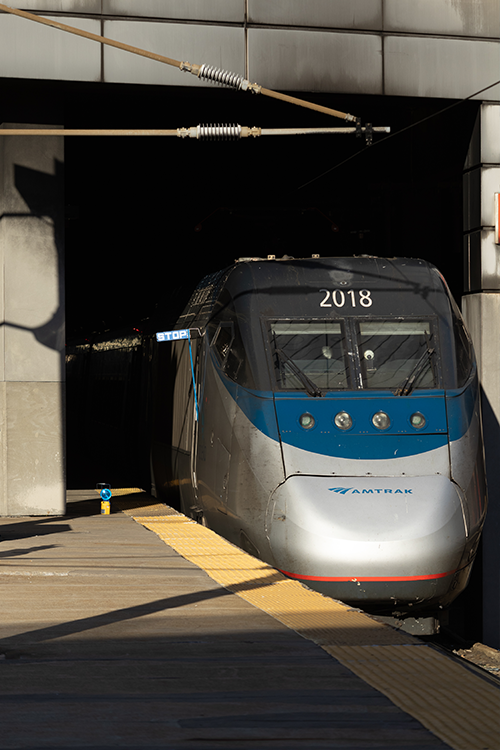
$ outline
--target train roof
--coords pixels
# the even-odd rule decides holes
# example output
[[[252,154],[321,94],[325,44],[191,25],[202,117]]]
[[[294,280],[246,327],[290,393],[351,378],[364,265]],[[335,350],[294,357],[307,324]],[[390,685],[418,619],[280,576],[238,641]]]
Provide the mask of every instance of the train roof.
[[[385,316],[406,315],[436,315],[447,318],[450,313],[450,296],[444,279],[435,266],[425,260],[408,258],[383,258],[368,256],[349,257],[262,259],[241,259],[231,266],[204,278],[197,287],[178,322],[178,327],[205,326],[210,319],[222,290],[227,290],[237,307],[252,314],[274,316],[346,315],[349,305],[340,304],[347,301],[358,302],[355,313]]]

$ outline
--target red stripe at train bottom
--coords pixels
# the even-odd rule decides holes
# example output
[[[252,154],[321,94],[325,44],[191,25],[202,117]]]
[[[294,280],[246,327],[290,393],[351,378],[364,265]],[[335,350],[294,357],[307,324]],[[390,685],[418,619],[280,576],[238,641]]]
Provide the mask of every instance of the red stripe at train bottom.
[[[290,578],[297,579],[303,581],[346,582],[381,582],[404,581],[417,581],[438,579],[453,575],[457,569],[443,573],[427,575],[411,576],[368,577],[364,576],[358,577],[353,576],[349,577],[310,576],[291,573],[283,570],[279,571]]]

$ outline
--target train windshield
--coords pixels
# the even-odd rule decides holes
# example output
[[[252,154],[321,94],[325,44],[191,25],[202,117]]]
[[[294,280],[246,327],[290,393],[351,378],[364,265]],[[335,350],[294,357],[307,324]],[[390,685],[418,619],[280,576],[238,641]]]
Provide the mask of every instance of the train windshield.
[[[430,320],[405,320],[398,319],[387,321],[360,321],[357,325],[357,335],[362,376],[363,387],[371,389],[395,389],[401,395],[405,395],[415,388],[432,388],[437,386],[436,368],[434,364],[434,339]]]
[[[314,396],[320,396],[326,391],[352,389],[391,390],[397,395],[408,395],[416,388],[427,389],[439,387],[436,346],[433,321],[429,319],[358,320],[351,318],[333,321],[274,321],[269,324],[276,380],[280,390],[305,390]]]
[[[347,389],[349,385],[349,373],[345,332],[343,322],[317,321],[277,321],[270,324],[270,333],[273,349],[276,376],[280,388],[287,390],[304,389],[314,395],[322,395],[317,391]]]

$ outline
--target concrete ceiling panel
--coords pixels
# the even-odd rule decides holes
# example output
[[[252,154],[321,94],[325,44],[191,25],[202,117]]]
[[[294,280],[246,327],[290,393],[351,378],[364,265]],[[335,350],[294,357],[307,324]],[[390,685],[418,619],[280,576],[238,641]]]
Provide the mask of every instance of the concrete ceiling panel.
[[[311,27],[382,30],[382,0],[323,0],[309,0],[305,2],[301,0],[248,0],[249,23],[277,25],[287,25]]]
[[[188,61],[192,63],[213,65],[240,74],[245,74],[245,34],[243,28],[186,24],[176,24],[145,22],[107,21],[103,24],[105,36],[181,61]],[[173,85],[174,86],[214,86],[212,84],[201,81],[195,76],[168,65],[150,60],[110,47],[104,47],[104,80],[108,82]]]
[[[491,38],[500,38],[500,3],[496,0],[385,0],[384,15],[384,30],[396,32],[440,34],[450,36],[475,36]]]
[[[2,77],[91,81],[99,81],[101,70],[101,51],[98,43],[14,16],[2,15],[0,19],[0,69]],[[66,19],[58,16],[56,20],[69,23],[79,28],[96,34],[100,34],[100,22],[96,20],[77,18]]]
[[[468,40],[461,40],[400,36],[391,36],[384,39],[385,83],[385,91],[387,95],[429,97],[464,98],[490,85],[500,78],[500,43]],[[500,84],[477,97],[481,99],[500,100]]]
[[[185,0],[181,3],[177,0],[133,0],[103,0],[103,15],[114,15],[159,18],[171,20],[177,19],[182,20],[193,20],[243,23],[245,19],[245,0],[199,0]]]
[[[19,0],[15,1],[11,0],[6,4],[10,7],[28,11],[37,11],[38,13],[49,12],[75,13],[88,14],[101,14],[101,4],[100,0]]]
[[[277,29],[248,29],[248,39],[249,79],[269,88],[284,90],[382,94],[382,39],[377,35],[368,35]]]

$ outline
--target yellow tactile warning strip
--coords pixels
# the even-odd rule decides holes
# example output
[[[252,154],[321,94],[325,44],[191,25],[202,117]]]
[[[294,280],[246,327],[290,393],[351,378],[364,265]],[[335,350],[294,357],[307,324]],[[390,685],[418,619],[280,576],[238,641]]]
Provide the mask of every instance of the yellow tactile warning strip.
[[[210,530],[179,514],[174,516],[142,517],[134,516],[135,520],[154,532],[184,557],[197,565],[219,583],[303,635],[321,644],[377,644],[412,643],[415,639],[385,626],[355,610],[306,588],[297,581],[290,580],[270,566],[236,547]]]
[[[158,535],[165,543],[206,572],[211,578],[305,637],[321,645],[327,652],[421,723],[455,750],[500,750],[500,689],[414,638],[375,621],[365,614],[308,589],[298,582],[288,579],[270,566],[244,552],[208,529],[162,504],[163,515],[158,515],[158,505],[137,502],[134,507],[122,509],[138,522]]]
[[[367,682],[388,697],[395,704],[416,718],[425,726],[456,750],[497,750],[500,746],[500,690],[442,654],[426,646],[325,646],[325,650]]]

